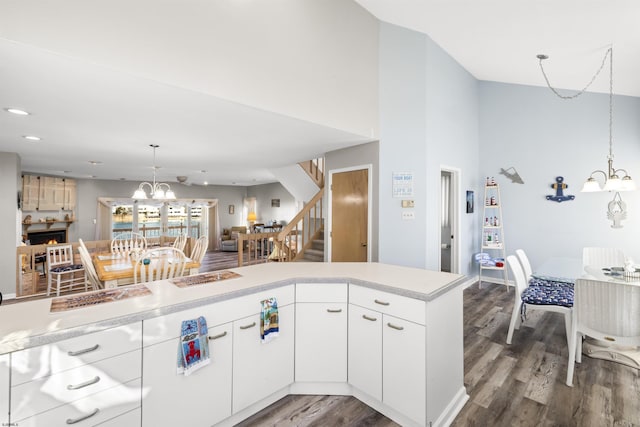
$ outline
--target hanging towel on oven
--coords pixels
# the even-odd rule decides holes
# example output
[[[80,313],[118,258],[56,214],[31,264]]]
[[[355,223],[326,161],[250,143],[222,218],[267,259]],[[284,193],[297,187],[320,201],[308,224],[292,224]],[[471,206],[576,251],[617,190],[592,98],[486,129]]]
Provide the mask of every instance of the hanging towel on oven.
[[[177,366],[177,373],[187,376],[210,363],[210,357],[208,343],[208,331],[205,317],[202,316],[197,319],[187,320],[183,321],[181,327],[181,335],[178,349]]]
[[[260,330],[262,343],[266,343],[278,336],[279,330],[278,307],[276,297],[272,297],[262,301],[261,302],[262,307],[261,312],[261,324]]]

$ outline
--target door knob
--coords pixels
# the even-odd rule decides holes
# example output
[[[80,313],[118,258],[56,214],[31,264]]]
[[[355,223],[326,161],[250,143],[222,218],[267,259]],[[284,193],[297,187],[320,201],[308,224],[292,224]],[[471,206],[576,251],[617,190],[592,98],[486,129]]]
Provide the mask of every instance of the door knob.
[[[363,247],[366,247],[367,245],[367,243],[361,243],[362,248]]]

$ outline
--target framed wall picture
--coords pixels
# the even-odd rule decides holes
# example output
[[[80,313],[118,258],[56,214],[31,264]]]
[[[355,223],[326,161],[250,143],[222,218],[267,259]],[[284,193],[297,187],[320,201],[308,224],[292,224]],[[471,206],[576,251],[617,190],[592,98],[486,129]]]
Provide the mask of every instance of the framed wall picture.
[[[280,199],[271,199],[271,207],[280,207]]]
[[[235,206],[233,205],[229,205],[228,210],[229,214],[232,215],[235,213]]]
[[[466,191],[466,213],[473,213],[474,211],[474,192],[472,191]]]

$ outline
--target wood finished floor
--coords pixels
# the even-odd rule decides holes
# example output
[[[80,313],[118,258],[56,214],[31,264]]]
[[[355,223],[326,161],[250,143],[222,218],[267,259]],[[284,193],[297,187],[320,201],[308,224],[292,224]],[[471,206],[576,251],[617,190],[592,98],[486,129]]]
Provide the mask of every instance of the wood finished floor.
[[[505,343],[514,295],[498,285],[486,285],[482,290],[473,284],[464,291],[464,383],[470,398],[452,425],[461,426],[640,426],[640,379],[638,370],[616,363],[583,357],[581,364],[577,364],[573,388],[565,385],[567,359],[567,350],[563,317],[555,313],[531,312],[521,328],[515,331],[512,346]],[[240,426],[396,426],[392,421],[352,397],[338,396],[287,396],[240,424]],[[208,252],[203,262],[202,272],[230,268],[237,262],[237,252]],[[11,300],[4,303],[14,303],[20,300]]]

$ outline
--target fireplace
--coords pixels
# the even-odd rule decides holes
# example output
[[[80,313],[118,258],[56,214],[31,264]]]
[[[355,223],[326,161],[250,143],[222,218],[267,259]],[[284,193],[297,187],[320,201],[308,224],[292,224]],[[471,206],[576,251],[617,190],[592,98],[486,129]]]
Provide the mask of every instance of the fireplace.
[[[60,230],[56,230],[34,231],[27,233],[27,238],[31,245],[47,244],[62,243],[66,243],[66,237],[67,231],[64,229]]]

